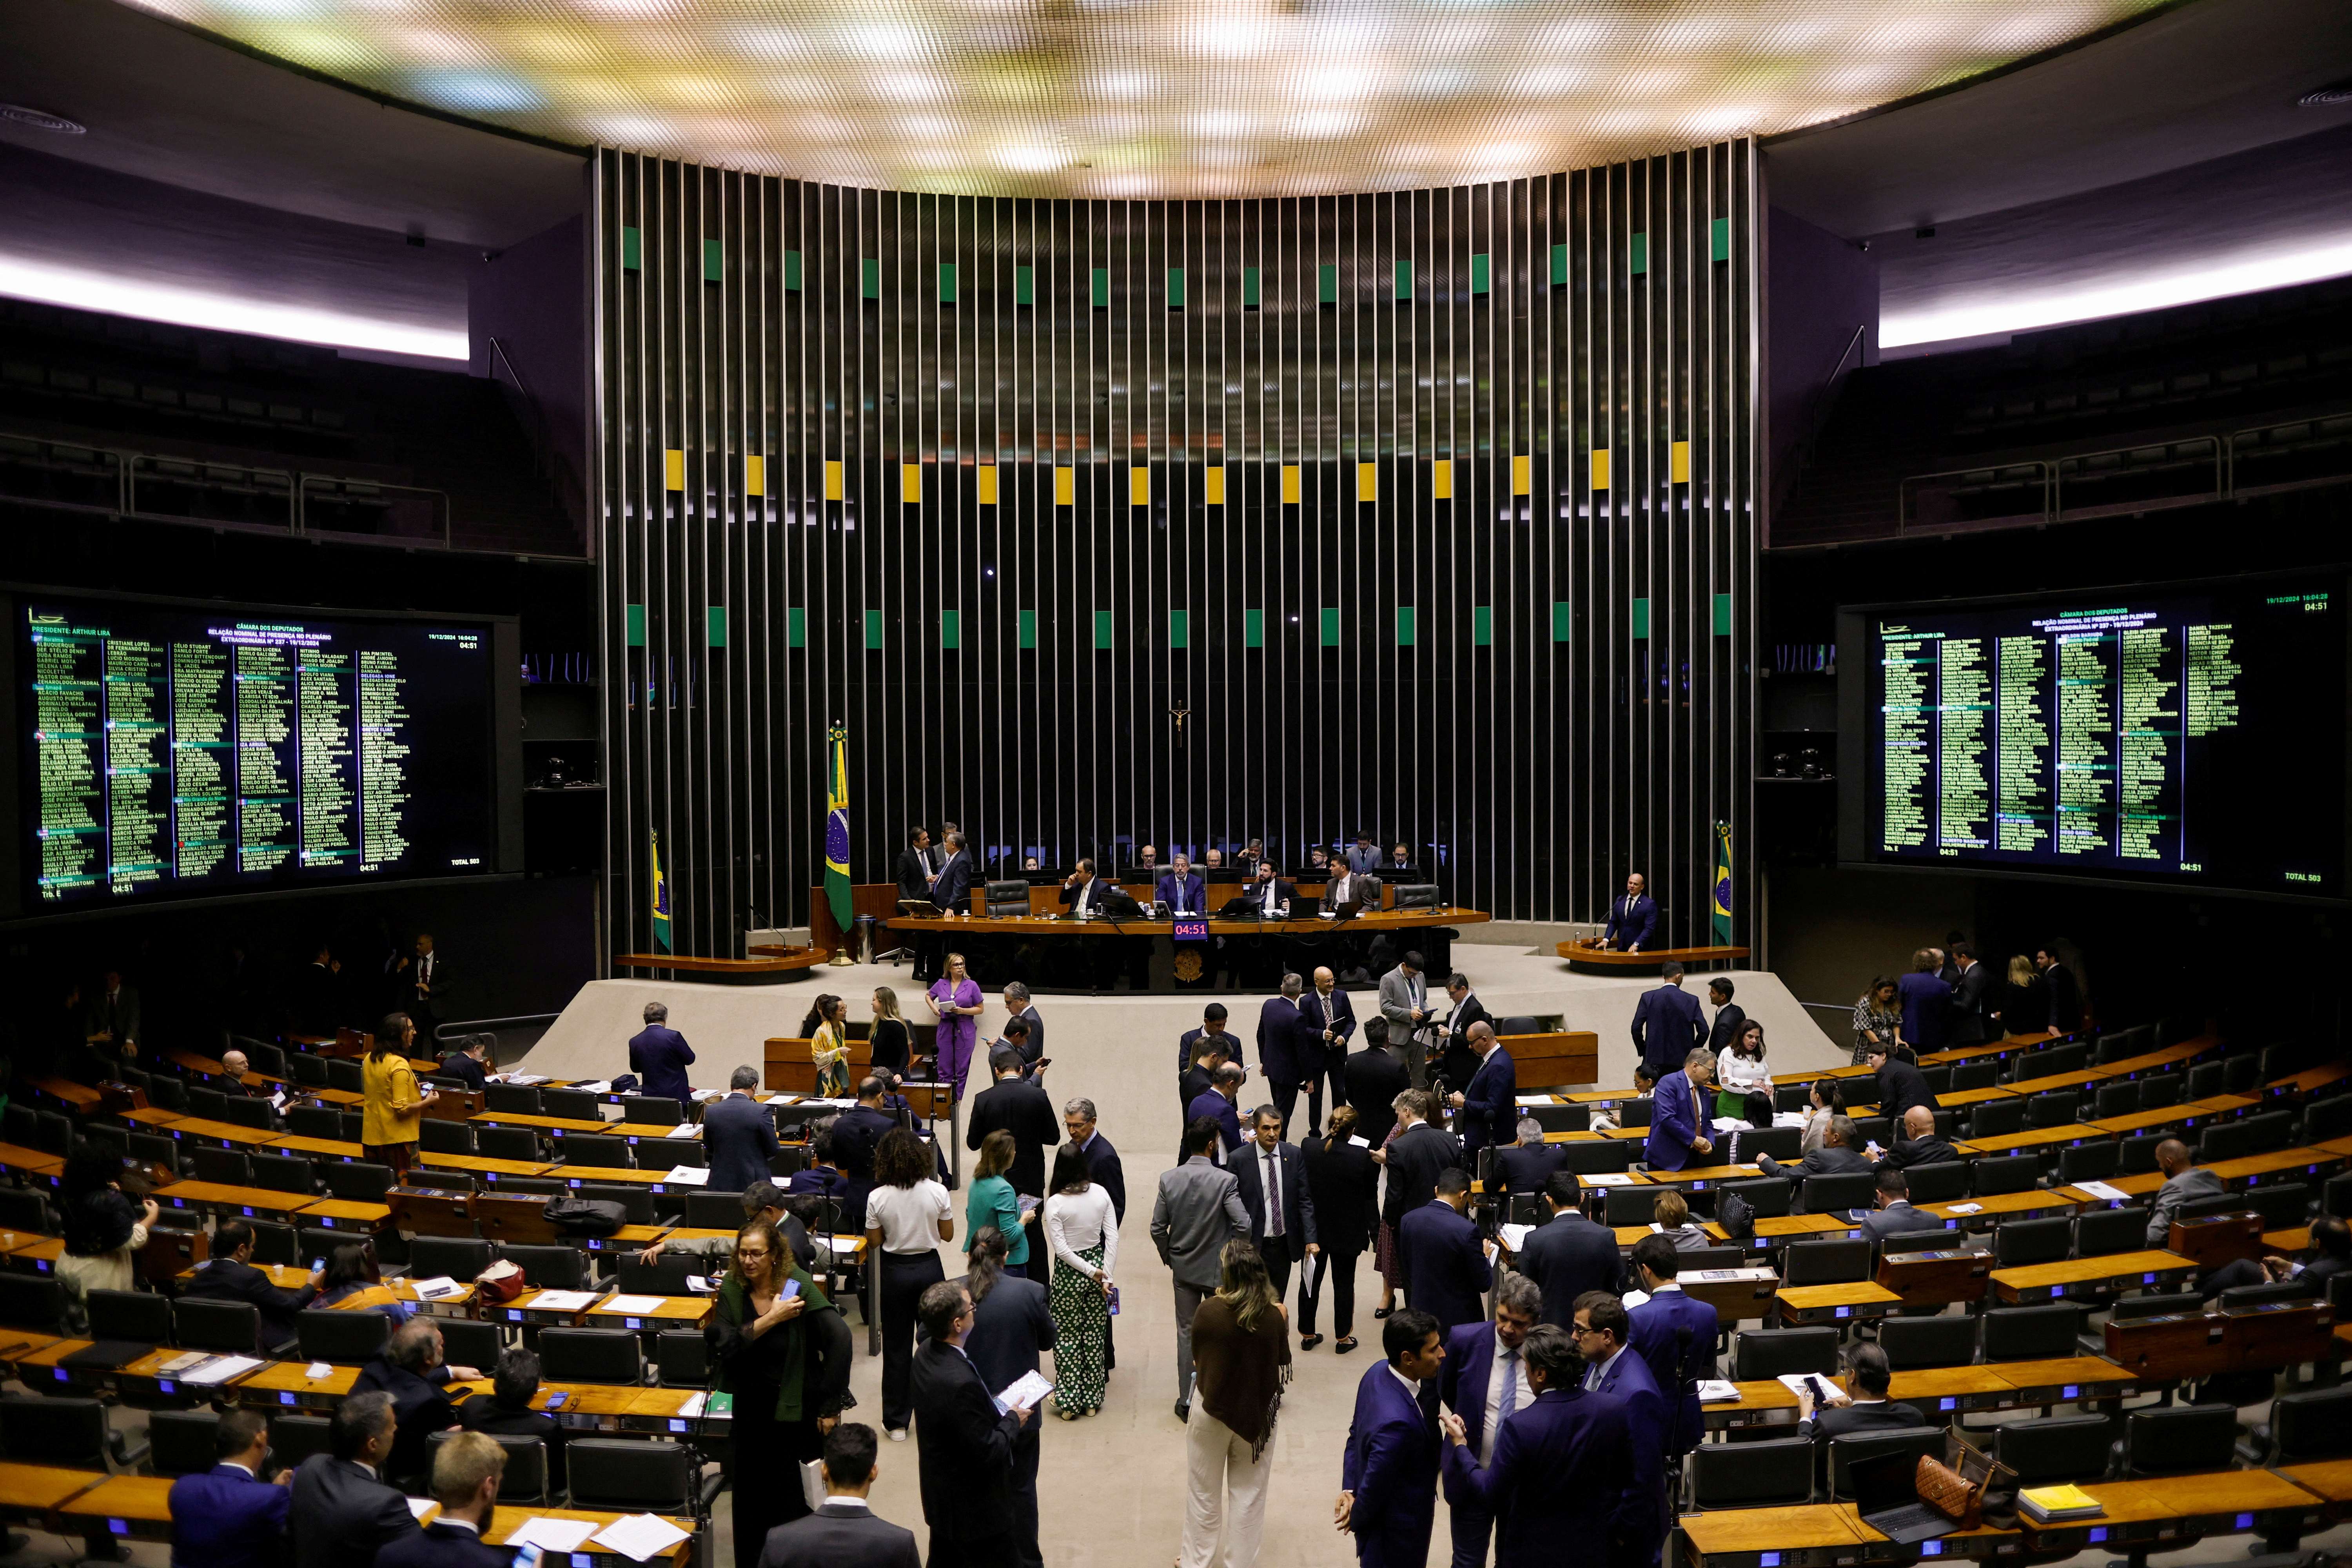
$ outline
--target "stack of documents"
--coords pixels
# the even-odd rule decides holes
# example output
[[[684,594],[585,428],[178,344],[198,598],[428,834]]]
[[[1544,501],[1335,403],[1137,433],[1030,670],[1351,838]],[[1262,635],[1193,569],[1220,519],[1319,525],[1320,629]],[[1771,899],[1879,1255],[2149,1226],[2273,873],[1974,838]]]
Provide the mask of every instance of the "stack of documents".
[[[2019,1512],[2039,1524],[2098,1517],[2104,1515],[2104,1508],[2096,1498],[2075,1486],[2070,1484],[2021,1489],[2019,1493]]]

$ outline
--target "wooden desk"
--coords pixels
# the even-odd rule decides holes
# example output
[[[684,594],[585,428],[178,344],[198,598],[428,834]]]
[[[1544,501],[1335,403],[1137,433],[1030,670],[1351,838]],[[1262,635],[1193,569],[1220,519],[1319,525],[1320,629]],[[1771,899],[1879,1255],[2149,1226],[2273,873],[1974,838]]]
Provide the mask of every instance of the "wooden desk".
[[[598,1120],[593,1121],[486,1110],[467,1120],[478,1125],[495,1127],[527,1127],[555,1139],[567,1132],[583,1132],[594,1134],[614,1133],[623,1123]]]
[[[829,958],[812,950],[800,950],[783,956],[761,956],[743,958],[709,958],[663,953],[621,953],[614,956],[615,969],[641,969],[712,984],[776,984],[790,982]]]
[[[1675,961],[1693,973],[1740,967],[1750,953],[1746,946],[1720,945],[1648,949],[1641,952],[1621,952],[1605,947],[1598,938],[1572,940],[1556,944],[1557,955],[1569,963],[1571,971],[1629,976],[1656,973],[1664,963]]]
[[[390,1291],[395,1300],[421,1310],[428,1315],[472,1318],[477,1288],[471,1280],[457,1280],[460,1288],[456,1293],[426,1300],[418,1294],[413,1279],[404,1276],[382,1282],[383,1288]],[[337,1304],[338,1309],[363,1310],[359,1297],[355,1296]]]
[[[2047,1090],[2086,1088],[2104,1082],[2116,1075],[2114,1068],[2088,1067],[2071,1071],[2019,1080],[2007,1086],[2021,1096],[2029,1096]]]
[[[2330,1504],[2336,1517],[2342,1518],[2344,1511],[2342,1505],[2352,1501],[2352,1458],[2275,1468],[2274,1473],[2285,1478]]]
[[[307,1268],[297,1266],[273,1264],[253,1265],[266,1275],[269,1283],[278,1289],[299,1291],[310,1286],[310,1277]],[[194,1283],[202,1270],[194,1267],[179,1272],[174,1282],[184,1288]]]
[[[2141,1251],[1995,1270],[1990,1276],[1996,1292],[2002,1301],[2012,1304],[2059,1299],[2079,1285],[2158,1288],[2196,1272],[2195,1263],[2167,1251]]]
[[[470,1155],[420,1152],[414,1163],[415,1168],[467,1173],[492,1178],[501,1175],[536,1177],[544,1175],[557,1167],[548,1162],[520,1161]]]
[[[15,1366],[18,1361],[59,1342],[58,1337],[26,1331],[0,1330],[0,1365]]]
[[[2193,1103],[2157,1108],[2112,1118],[2104,1118],[2085,1124],[2111,1136],[2119,1138],[2141,1133],[2157,1129],[2189,1129],[2210,1118],[2213,1113],[2202,1110]]]
[[[1985,1363],[1982,1369],[1998,1373],[2019,1396],[2011,1407],[2120,1399],[2141,1392],[2141,1380],[2127,1369],[2103,1358],[2084,1356],[2036,1361]]]
[[[1948,1110],[1968,1107],[1990,1101],[2019,1098],[2018,1091],[2009,1086],[1993,1085],[1973,1089],[1949,1091],[1937,1096],[1939,1109]]]
[[[16,1233],[9,1233],[16,1239],[4,1257],[0,1257],[0,1267],[25,1272],[53,1274],[63,1249],[63,1241],[60,1237],[36,1237]]]
[[[167,1130],[173,1125],[188,1119],[185,1113],[151,1106],[134,1108],[121,1113],[121,1119],[140,1127],[154,1130]]]
[[[0,1143],[0,1168],[51,1179],[62,1176],[63,1159],[42,1151],[12,1144]]]
[[[271,1152],[291,1152],[349,1163],[359,1161],[363,1153],[362,1145],[356,1142],[295,1135],[280,1134],[269,1147]]]
[[[233,1148],[248,1149],[274,1145],[281,1135],[274,1131],[265,1131],[223,1121],[182,1116],[168,1124],[164,1129],[173,1138]]]
[[[499,1508],[483,1540],[492,1546],[502,1545],[530,1520],[535,1518],[592,1521],[600,1530],[628,1516],[621,1513],[509,1505]],[[598,1544],[592,1536],[572,1558],[575,1565],[584,1559],[593,1568],[644,1568],[635,1562]],[[698,1539],[692,1521],[677,1517],[669,1521],[688,1532],[686,1539],[677,1543],[671,1552],[649,1560],[674,1568],[682,1568],[694,1560]]]
[[[1775,1244],[1785,1245],[1788,1241],[1813,1238],[1853,1238],[1859,1233],[1851,1223],[1825,1215],[1801,1215],[1759,1218],[1754,1223],[1756,1250],[1769,1250]],[[1704,1222],[1702,1227],[1716,1245],[1738,1246],[1717,1222]]]
[[[2323,1088],[2342,1082],[2352,1074],[2352,1063],[2338,1061],[2310,1068],[2296,1074],[2269,1081],[2263,1086],[2265,1095],[2305,1097]]]
[[[1758,1165],[1706,1165],[1675,1172],[1650,1171],[1647,1177],[1653,1184],[1673,1186],[1686,1192],[1704,1191],[1723,1182],[1752,1179],[1763,1173]]]
[[[104,1472],[0,1461],[0,1514],[39,1523],[53,1516],[56,1510],[110,1478]]]
[[[373,1233],[382,1229],[389,1223],[391,1212],[388,1205],[328,1198],[312,1201],[299,1212],[299,1223],[329,1228]]]
[[[1714,1306],[1723,1322],[1763,1318],[1780,1285],[1776,1271],[1763,1267],[1727,1269],[1684,1270],[1677,1279],[1685,1295]]]
[[[1970,1365],[1947,1368],[1923,1369],[1902,1373],[1890,1380],[1889,1399],[1915,1405],[1930,1417],[1930,1425],[1946,1425],[1935,1417],[1950,1413],[2002,1409],[2016,1393],[1995,1366]]]
[[[589,1312],[596,1303],[607,1298],[612,1292],[585,1292],[595,1299],[587,1304],[577,1308],[541,1308],[534,1305],[538,1299],[551,1292],[533,1289],[509,1302],[486,1310],[485,1316],[490,1321],[505,1323],[563,1327],[580,1327],[585,1325]]]
[[[614,1310],[612,1303],[621,1298],[615,1296],[604,1299],[581,1317],[581,1326],[591,1328],[619,1328],[646,1331],[676,1329],[701,1329],[712,1312],[715,1297],[695,1296],[662,1296],[652,1298],[658,1304],[649,1311],[624,1314]]]
[[[170,1347],[155,1350],[124,1365],[112,1374],[113,1387],[131,1397],[143,1393],[167,1396],[181,1393],[200,1394],[205,1398],[226,1397],[229,1390],[261,1369],[256,1368],[233,1375],[217,1383],[185,1384],[163,1373],[163,1366],[187,1352]]]
[[[54,1510],[62,1532],[96,1535],[119,1540],[169,1541],[171,1533],[168,1495],[173,1482],[167,1478],[114,1474]]]
[[[2216,1163],[2207,1167],[2231,1187],[2260,1185],[2267,1179],[2292,1175],[2317,1182],[2345,1162],[2346,1156],[2310,1147],[2298,1147]]]
[[[2064,1037],[2055,1031],[2044,1030],[2004,1037],[2000,1040],[1943,1049],[1923,1055],[1917,1059],[1922,1067],[1989,1059],[2002,1059],[2023,1051],[2036,1049]]]
[[[1981,1156],[2044,1149],[2056,1145],[2074,1146],[2091,1141],[2106,1142],[2111,1136],[2096,1127],[2080,1122],[2049,1128],[2032,1130],[1957,1143],[1956,1147],[1960,1153]]]
[[[1847,1510],[1832,1504],[1811,1504],[1788,1507],[1738,1509],[1681,1515],[1678,1524],[1692,1568],[1762,1568],[1767,1554],[1781,1568],[1823,1568],[1839,1561],[1858,1561],[1863,1543]]]
[[[2105,1064],[2111,1073],[2121,1078],[2137,1078],[2209,1053],[2219,1048],[2221,1043],[2218,1037],[2209,1036]]]
[[[2068,1196],[2066,1189],[2033,1190],[1915,1205],[1918,1212],[1951,1227],[1956,1220],[1960,1229],[1975,1229],[1991,1225],[1999,1217],[2061,1210],[2070,1212],[2081,1206],[2085,1200],[2083,1196]],[[1957,1211],[1969,1205],[1978,1205],[1974,1213],[1961,1213]]]
[[[2334,1310],[2325,1302],[2306,1300],[2264,1303],[2210,1314],[2188,1312],[2109,1322],[2103,1332],[2107,1358],[2144,1377],[2168,1381],[2244,1371],[2273,1371],[2304,1363],[2336,1359]]]
[[[61,1103],[75,1114],[87,1117],[98,1114],[105,1109],[106,1096],[100,1090],[62,1077],[53,1076],[26,1080],[26,1087]]]
[[[1885,1288],[1871,1282],[1844,1283],[1780,1288],[1775,1294],[1780,1318],[1784,1322],[1801,1325],[1882,1318],[1903,1303],[1903,1299]]]
[[[574,1237],[572,1244],[592,1252],[637,1252],[653,1244],[674,1237],[717,1236],[730,1243],[736,1233],[732,1231],[688,1231],[660,1224],[650,1226],[626,1224],[612,1236],[604,1237]]]
[[[227,1217],[265,1217],[283,1222],[293,1214],[306,1210],[317,1201],[313,1196],[254,1187],[185,1180],[155,1190],[152,1196],[162,1208],[188,1210]]]
[[[69,1386],[76,1381],[74,1371],[60,1364],[63,1359],[93,1344],[94,1341],[79,1338],[57,1339],[14,1353],[11,1359],[20,1379],[28,1388],[37,1382],[51,1393]]]
[[[672,1165],[666,1163],[657,1168],[559,1164],[548,1168],[547,1174],[575,1188],[584,1184],[642,1186],[658,1193],[668,1190],[665,1180]],[[688,1184],[678,1184],[678,1191],[703,1190],[707,1184],[698,1186]]]
[[[1921,1306],[1979,1300],[1985,1293],[1992,1258],[1987,1252],[1962,1247],[1884,1254],[1880,1258],[1874,1282],[1895,1294],[1907,1306]]]
[[[309,1376],[307,1361],[272,1362],[238,1382],[227,1393],[232,1403],[249,1406],[330,1411],[350,1394],[361,1369],[355,1367],[331,1367],[326,1375],[317,1378]]]

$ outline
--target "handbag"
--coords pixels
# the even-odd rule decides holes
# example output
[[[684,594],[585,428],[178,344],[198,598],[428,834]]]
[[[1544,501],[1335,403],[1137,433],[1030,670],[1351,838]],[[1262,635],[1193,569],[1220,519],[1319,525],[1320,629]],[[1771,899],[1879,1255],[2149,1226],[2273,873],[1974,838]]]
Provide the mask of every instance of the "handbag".
[[[1727,1237],[1735,1241],[1744,1241],[1753,1237],[1755,1215],[1753,1206],[1738,1194],[1718,1190],[1716,1206],[1716,1220]]]
[[[1942,1462],[1925,1455],[1919,1458],[1915,1473],[1915,1487],[1920,1500],[1954,1521],[1960,1530],[1975,1530],[1985,1524],[1988,1495],[2003,1476],[2014,1482],[2014,1472],[1995,1461],[1956,1433],[1948,1433],[1947,1459]],[[2008,1494],[2013,1526],[2013,1485]]]
[[[478,1302],[488,1305],[500,1305],[517,1299],[530,1288],[526,1275],[519,1266],[510,1261],[501,1260],[476,1278]]]

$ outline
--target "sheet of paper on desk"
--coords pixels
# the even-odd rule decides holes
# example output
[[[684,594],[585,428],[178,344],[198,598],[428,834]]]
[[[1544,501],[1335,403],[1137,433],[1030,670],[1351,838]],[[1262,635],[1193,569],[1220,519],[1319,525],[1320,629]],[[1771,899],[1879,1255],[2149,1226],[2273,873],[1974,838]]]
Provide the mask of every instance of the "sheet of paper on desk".
[[[201,1385],[217,1384],[248,1371],[257,1369],[264,1363],[257,1358],[230,1355],[189,1374],[184,1381]]]
[[[409,1497],[403,1499],[412,1515],[421,1522],[436,1506],[436,1500],[430,1498]]]
[[[313,1381],[322,1380],[331,1376],[334,1369],[330,1363],[322,1362],[310,1362],[304,1370],[306,1377]]]
[[[1728,1131],[1750,1129],[1750,1124],[1741,1118],[1717,1116],[1712,1120],[1713,1130],[1717,1131]]]
[[[611,1091],[612,1086],[609,1080],[599,1080],[575,1084],[572,1087],[593,1093],[604,1093]]]
[[[1725,1380],[1701,1380],[1698,1384],[1697,1394],[1702,1403],[1738,1403],[1742,1397],[1737,1384]]]
[[[1549,1106],[1556,1103],[1554,1097],[1548,1093],[1517,1095],[1515,1100],[1516,1104],[1522,1107]]]
[[[436,1277],[412,1282],[412,1288],[419,1300],[431,1300],[462,1293],[464,1289],[451,1277]]]
[[[1948,1212],[1956,1215],[1965,1215],[1981,1212],[1982,1205],[1974,1203],[1960,1203],[1948,1205]]]
[[[778,1094],[768,1098],[764,1103],[773,1106],[799,1104],[800,1097],[793,1094]]]
[[[657,1296],[628,1295],[615,1295],[602,1303],[595,1309],[598,1312],[641,1316],[659,1310],[664,1303],[664,1298]]]
[[[690,1275],[687,1277],[687,1285],[691,1293],[698,1295],[707,1295],[714,1293],[717,1289],[716,1277],[709,1277]]]
[[[862,1237],[854,1235],[834,1235],[828,1237],[833,1247],[836,1252],[845,1252],[855,1249],[862,1241]]]
[[[712,1089],[690,1089],[690,1097],[698,1103],[709,1103],[724,1097],[729,1091]]]
[[[665,1139],[693,1139],[698,1135],[698,1128],[696,1124],[688,1122],[681,1122],[664,1134]]]
[[[1778,1380],[1794,1394],[1807,1399],[1817,1399],[1811,1379],[1817,1379],[1833,1392],[1837,1391],[1835,1384],[1815,1374],[1783,1373],[1779,1375]]]
[[[503,1081],[518,1086],[536,1086],[551,1081],[546,1075],[528,1074],[503,1074]]]
[[[2074,1184],[2082,1191],[2106,1201],[2117,1203],[2128,1203],[2129,1194],[2104,1182],[2085,1181]]]
[[[1634,1185],[1635,1178],[1629,1173],[1600,1173],[1583,1175],[1580,1179],[1586,1184],[1603,1185]]]
[[[531,1310],[568,1311],[578,1310],[587,1308],[596,1300],[595,1295],[588,1291],[546,1290],[539,1293],[525,1303]]]
[[[1506,1246],[1515,1254],[1523,1250],[1526,1239],[1536,1226],[1526,1224],[1507,1224],[1498,1226],[1499,1234]]]
[[[676,1413],[679,1418],[698,1418],[704,1414],[705,1402],[708,1396],[707,1391],[698,1391],[688,1398]]]
[[[666,1184],[707,1185],[709,1180],[709,1172],[707,1167],[689,1166],[681,1164],[674,1167],[662,1178]]]
[[[652,1514],[629,1515],[604,1527],[591,1539],[640,1563],[667,1552],[689,1537],[688,1532]]]
[[[511,1549],[536,1544],[546,1552],[570,1554],[577,1551],[597,1529],[594,1521],[534,1517],[527,1520],[508,1537],[505,1546]]]
[[[1054,1384],[1033,1370],[998,1393],[994,1397],[1001,1407],[1006,1409],[1033,1406],[1051,1393]]]

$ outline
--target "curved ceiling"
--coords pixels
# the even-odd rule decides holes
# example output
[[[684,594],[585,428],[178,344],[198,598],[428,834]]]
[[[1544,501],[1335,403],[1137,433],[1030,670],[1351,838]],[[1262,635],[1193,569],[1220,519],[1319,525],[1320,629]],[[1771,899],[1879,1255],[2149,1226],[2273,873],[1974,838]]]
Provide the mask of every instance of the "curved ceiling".
[[[1722,138],[1811,125],[1951,84],[2163,7],[2168,0],[903,0],[877,5],[844,0],[142,0],[146,8],[319,72],[428,107],[570,143],[597,142],[740,169],[858,185],[969,194],[1098,197],[1283,195],[1452,185],[1578,168]]]

